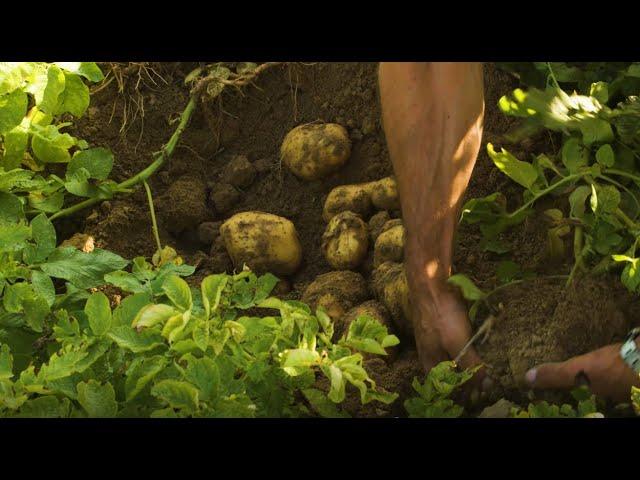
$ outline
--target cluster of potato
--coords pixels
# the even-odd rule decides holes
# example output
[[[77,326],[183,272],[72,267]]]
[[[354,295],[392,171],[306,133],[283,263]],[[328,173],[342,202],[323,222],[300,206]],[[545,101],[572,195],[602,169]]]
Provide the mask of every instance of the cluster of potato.
[[[409,298],[403,264],[404,250],[404,228],[400,219],[391,219],[390,214],[400,209],[396,183],[392,176],[377,181],[354,185],[344,185],[334,188],[325,199],[323,217],[327,224],[320,246],[328,263],[335,271],[319,276],[304,290],[302,301],[314,308],[323,307],[335,323],[335,334],[338,338],[347,332],[349,324],[360,315],[368,314],[395,330],[408,335],[411,331],[409,316]],[[294,224],[287,219],[268,213],[254,211],[235,214],[220,226],[220,237],[235,267],[240,269],[245,264],[258,273],[269,271],[277,275],[287,276],[296,272],[302,262],[302,250]],[[297,127],[287,134],[281,148],[281,160],[297,177],[311,181],[321,179],[341,168],[351,155],[351,144],[345,128],[336,124],[308,124]],[[357,270],[362,268],[373,244],[373,270],[371,286]]]

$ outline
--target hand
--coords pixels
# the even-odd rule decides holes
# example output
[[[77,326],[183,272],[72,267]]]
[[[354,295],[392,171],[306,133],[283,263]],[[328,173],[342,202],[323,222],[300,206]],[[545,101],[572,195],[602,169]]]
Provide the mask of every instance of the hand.
[[[618,403],[629,402],[631,386],[640,386],[640,376],[624,363],[619,353],[621,345],[620,343],[604,347],[584,355],[578,356],[564,362],[542,364],[528,371],[525,376],[527,383],[535,389],[569,389],[575,386],[576,377],[581,371],[587,376],[592,392],[598,396],[610,399]]]

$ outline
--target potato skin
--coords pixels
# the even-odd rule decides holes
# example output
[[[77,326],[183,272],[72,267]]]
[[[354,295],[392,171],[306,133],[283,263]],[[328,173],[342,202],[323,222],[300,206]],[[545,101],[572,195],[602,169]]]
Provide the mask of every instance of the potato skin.
[[[294,224],[286,218],[267,213],[255,211],[237,213],[223,223],[220,230],[226,248],[236,268],[241,269],[244,263],[256,273],[270,272],[278,275],[289,275],[295,272],[300,265],[302,258],[302,248]]]
[[[370,298],[370,292],[364,277],[358,273],[350,271],[333,271],[318,276],[312,283],[307,286],[302,296],[301,301],[309,305],[314,312],[321,305],[334,321],[343,316],[348,310],[357,305]]]
[[[370,189],[371,200],[374,207],[379,210],[400,210],[400,205],[396,180],[392,177],[387,177],[375,182],[374,182]]]
[[[330,221],[323,235],[321,247],[325,258],[332,267],[337,270],[345,270],[357,268],[366,258],[369,243],[368,236],[367,225],[359,216],[354,213],[349,211],[345,211],[333,217]]]
[[[367,186],[370,184],[355,184],[351,185],[342,185],[334,188],[326,198],[323,210],[323,219],[328,223],[336,214],[346,211],[350,211],[361,216],[363,218],[367,218],[371,212],[372,206],[370,194]]]
[[[373,273],[372,280],[372,286],[378,300],[384,304],[389,311],[398,331],[404,336],[408,338],[413,337],[413,327],[411,317],[410,295],[403,263],[385,262],[378,267]]]
[[[351,142],[347,132],[341,125],[330,123],[323,124],[310,124],[297,126],[287,134],[281,146],[281,160],[297,177],[307,180],[315,180],[323,178],[339,169],[348,159],[351,153]]]
[[[382,230],[375,242],[374,249],[374,267],[378,267],[383,263],[388,261],[400,263],[404,260],[405,229],[401,222],[392,219],[383,226]]]

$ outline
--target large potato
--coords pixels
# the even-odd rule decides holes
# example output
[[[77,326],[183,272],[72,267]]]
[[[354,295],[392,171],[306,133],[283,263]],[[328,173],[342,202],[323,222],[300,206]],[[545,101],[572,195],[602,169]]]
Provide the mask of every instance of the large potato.
[[[392,177],[387,177],[373,183],[370,187],[371,200],[374,207],[380,210],[396,210],[400,209],[400,205],[397,188],[396,180]]]
[[[336,171],[348,160],[351,152],[351,142],[346,131],[340,124],[308,124],[296,127],[287,134],[281,146],[281,158],[285,165],[297,176],[306,180],[316,180]]]
[[[342,185],[334,188],[328,195],[323,208],[323,219],[328,222],[337,214],[346,211],[350,211],[361,216],[363,218],[368,218],[372,208],[370,193],[369,189],[367,188],[369,184],[356,184],[352,185]]]
[[[372,280],[373,289],[377,297],[388,309],[396,326],[401,333],[407,337],[413,336],[413,327],[411,317],[410,296],[404,267],[401,263],[385,262],[378,267],[373,273]]]
[[[399,263],[403,262],[404,256],[405,230],[400,220],[392,220],[387,222],[378,236],[375,242],[374,249],[374,268],[388,261]]]
[[[330,221],[323,235],[321,247],[324,255],[329,264],[336,270],[340,270],[353,269],[359,266],[366,257],[369,243],[368,238],[367,225],[359,216],[349,211],[345,211],[333,217]]]
[[[301,300],[310,306],[314,312],[319,306],[323,307],[334,321],[340,318],[349,310],[354,306],[357,305],[371,297],[365,279],[358,273],[350,271],[334,271],[319,276],[306,288],[302,296]]]
[[[294,273],[298,268],[302,259],[302,250],[294,224],[289,220],[272,214],[254,211],[249,211],[236,214],[223,223],[220,230],[226,248],[236,268],[241,269],[244,263],[256,273],[270,272],[278,275],[288,275]]]

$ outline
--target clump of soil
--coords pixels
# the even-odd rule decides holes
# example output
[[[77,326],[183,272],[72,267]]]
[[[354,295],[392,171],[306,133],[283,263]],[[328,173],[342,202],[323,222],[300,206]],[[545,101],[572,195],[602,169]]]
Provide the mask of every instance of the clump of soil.
[[[524,386],[524,373],[539,363],[563,361],[575,356],[586,353],[624,338],[630,327],[629,317],[624,307],[631,298],[614,283],[617,279],[610,277],[585,277],[565,290],[563,281],[541,278],[510,287],[498,300],[502,303],[503,309],[497,317],[486,342],[477,346],[479,354],[488,365],[490,374],[507,394]]]
[[[206,186],[200,179],[190,176],[182,176],[172,183],[164,195],[160,197],[158,204],[158,216],[164,223],[166,230],[172,233],[181,233],[189,229],[193,230],[197,228],[199,224],[210,217],[206,202],[207,197],[206,190]]]

